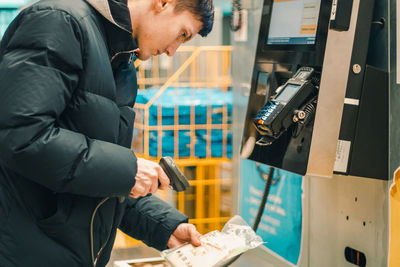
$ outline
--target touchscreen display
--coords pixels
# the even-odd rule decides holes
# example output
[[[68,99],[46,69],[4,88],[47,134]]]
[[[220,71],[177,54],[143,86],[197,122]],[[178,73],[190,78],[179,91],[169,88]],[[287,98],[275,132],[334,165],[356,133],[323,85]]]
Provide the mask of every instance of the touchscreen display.
[[[268,45],[313,45],[315,44],[321,0],[274,0],[273,2],[271,18],[268,36],[266,43]]]

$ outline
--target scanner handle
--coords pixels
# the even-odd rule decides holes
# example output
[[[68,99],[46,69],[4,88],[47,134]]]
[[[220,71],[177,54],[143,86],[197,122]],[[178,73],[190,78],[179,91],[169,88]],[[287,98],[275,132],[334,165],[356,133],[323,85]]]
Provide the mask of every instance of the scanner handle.
[[[178,192],[185,191],[190,185],[187,178],[186,178],[182,172],[177,166],[174,161],[171,157],[162,157],[160,160],[159,164],[166,174],[170,180],[170,185],[172,189]],[[160,186],[160,181],[159,184]]]

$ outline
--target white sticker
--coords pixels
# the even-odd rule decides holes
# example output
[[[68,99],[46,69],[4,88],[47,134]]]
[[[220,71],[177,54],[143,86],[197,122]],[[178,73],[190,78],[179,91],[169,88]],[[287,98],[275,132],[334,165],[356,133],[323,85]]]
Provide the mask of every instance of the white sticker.
[[[351,143],[351,141],[339,140],[338,139],[337,147],[335,164],[334,165],[334,171],[345,173],[347,172],[347,169],[350,151]]]
[[[336,16],[337,6],[337,0],[333,0],[332,5],[331,15],[330,20],[335,20]]]
[[[359,106],[357,105],[359,105],[359,101],[358,99],[346,98],[345,97],[344,104]]]

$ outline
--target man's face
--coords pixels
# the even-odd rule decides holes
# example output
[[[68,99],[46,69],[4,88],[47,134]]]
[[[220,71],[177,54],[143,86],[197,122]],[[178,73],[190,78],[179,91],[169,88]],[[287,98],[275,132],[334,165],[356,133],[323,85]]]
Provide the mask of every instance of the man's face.
[[[166,4],[160,1],[158,10],[151,12],[149,12],[148,17],[137,30],[135,34],[140,50],[139,55],[139,59],[146,60],[153,56],[159,55],[165,53],[169,56],[172,56],[181,44],[190,40],[202,29],[202,22],[197,19],[188,11],[183,11],[178,13],[174,11],[175,6],[169,3]]]

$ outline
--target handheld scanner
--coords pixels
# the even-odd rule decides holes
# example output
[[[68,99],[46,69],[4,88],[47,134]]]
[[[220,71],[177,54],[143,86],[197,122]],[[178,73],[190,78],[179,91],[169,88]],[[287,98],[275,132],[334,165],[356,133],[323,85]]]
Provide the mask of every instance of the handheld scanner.
[[[187,179],[181,171],[177,166],[174,161],[171,157],[162,157],[160,160],[159,164],[162,168],[170,180],[170,185],[172,189],[178,192],[185,191],[190,185]]]
[[[314,71],[314,69],[310,67],[302,67],[296,72],[294,76],[287,81],[284,85],[278,88],[276,95],[271,98],[258,113],[254,118],[253,122],[256,128],[261,135],[270,137],[274,139],[279,138],[281,134],[287,130],[293,122],[292,120],[294,112],[315,92],[315,88],[310,79]]]

